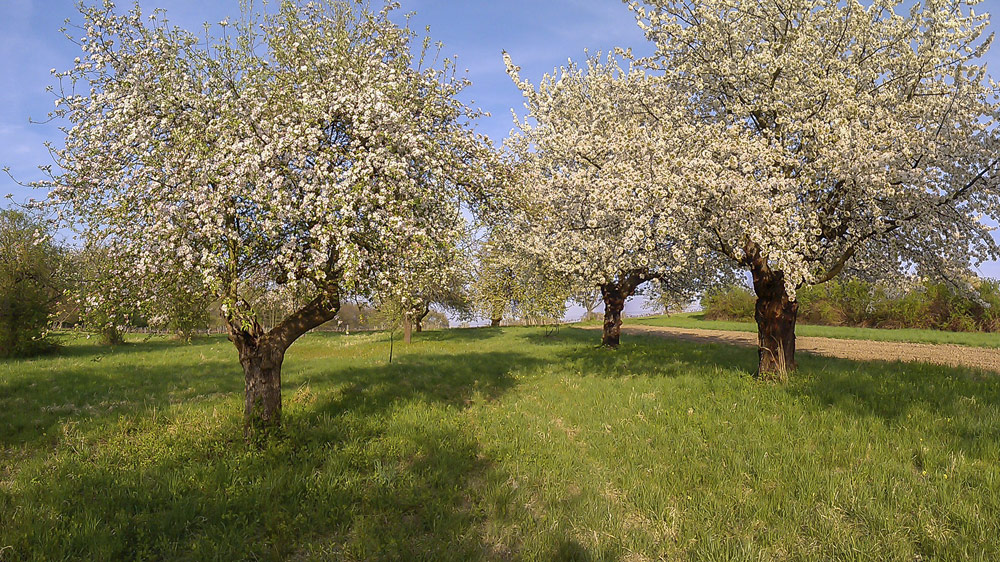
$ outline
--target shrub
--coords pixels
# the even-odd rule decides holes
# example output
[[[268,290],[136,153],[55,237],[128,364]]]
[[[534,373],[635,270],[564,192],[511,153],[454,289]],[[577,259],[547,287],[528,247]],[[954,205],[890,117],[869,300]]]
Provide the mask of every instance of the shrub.
[[[984,304],[980,323],[980,327],[983,331],[994,332],[1000,332],[1000,281],[987,279],[981,281],[977,287],[978,293]]]
[[[754,318],[756,298],[752,292],[743,286],[732,285],[727,287],[710,291],[703,296],[701,303],[706,318],[712,320],[750,320]]]
[[[978,295],[970,295],[947,284],[927,283],[912,290],[899,291],[858,280],[837,280],[821,285],[800,288],[797,295],[800,322],[811,324],[894,329],[899,328],[932,329],[955,331],[1000,331],[1000,281],[988,279],[976,279],[973,285]],[[701,301],[705,317],[711,320],[753,320],[755,296],[743,286],[735,285],[707,293]]]
[[[50,316],[63,292],[63,283],[60,276],[60,257],[58,249],[51,241],[45,224],[23,213],[12,210],[0,210],[0,357],[25,356],[37,354],[54,346],[47,337]]]

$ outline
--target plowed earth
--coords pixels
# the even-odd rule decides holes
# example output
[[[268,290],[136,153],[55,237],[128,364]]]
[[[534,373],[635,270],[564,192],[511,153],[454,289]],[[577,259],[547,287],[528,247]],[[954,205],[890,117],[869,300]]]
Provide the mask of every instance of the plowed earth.
[[[960,366],[1000,372],[1000,350],[955,345],[888,342],[811,337],[796,337],[796,351],[859,361],[884,361],[923,362],[951,366]],[[756,333],[745,332],[648,326],[623,326],[622,333],[649,335],[699,343],[717,343],[756,347],[758,343]]]

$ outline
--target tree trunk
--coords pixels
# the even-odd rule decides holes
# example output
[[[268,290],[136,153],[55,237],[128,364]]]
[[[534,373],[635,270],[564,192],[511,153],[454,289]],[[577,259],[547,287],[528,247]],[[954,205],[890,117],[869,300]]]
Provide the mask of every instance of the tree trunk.
[[[422,322],[425,317],[429,314],[429,305],[424,305],[419,314],[415,318],[415,330],[418,334],[422,332]]]
[[[786,381],[789,373],[795,370],[797,366],[795,359],[795,327],[798,303],[790,300],[786,292],[783,273],[771,271],[768,267],[754,266],[752,270],[754,287],[757,298],[755,310],[755,318],[758,326],[759,356],[758,378],[763,380]]]
[[[491,318],[491,322],[490,326],[496,328],[496,327],[500,327],[501,325],[502,318]]]
[[[622,314],[627,296],[616,284],[607,284],[601,286],[602,297],[604,301],[605,309],[602,340],[602,346],[613,348],[618,348],[620,343],[620,337],[622,321]]]
[[[332,283],[315,298],[285,318],[270,330],[266,332],[257,319],[251,307],[241,298],[226,316],[229,338],[237,349],[245,377],[244,435],[249,438],[256,433],[266,431],[280,424],[281,412],[281,367],[286,350],[303,334],[333,319],[340,307],[339,288]]]
[[[265,336],[254,341],[235,341],[245,376],[245,393],[244,430],[247,435],[280,425],[281,411],[281,366],[287,348]]]
[[[404,339],[404,343],[408,344],[411,343],[412,332],[413,324],[410,319],[408,315],[406,315],[403,321]]]
[[[602,346],[615,349],[619,347],[623,312],[626,299],[633,295],[638,287],[644,282],[651,278],[648,270],[641,269],[623,272],[618,275],[618,281],[613,281],[600,286],[601,293],[605,309],[602,340]]]

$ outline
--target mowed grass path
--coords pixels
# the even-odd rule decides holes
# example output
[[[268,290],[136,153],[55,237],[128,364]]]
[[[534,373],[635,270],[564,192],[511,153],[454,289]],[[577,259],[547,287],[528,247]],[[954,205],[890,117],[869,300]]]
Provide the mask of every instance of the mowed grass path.
[[[801,323],[796,324],[796,335],[806,337],[821,337],[841,339],[960,345],[991,348],[1000,348],[1000,333],[974,332],[954,332],[939,330],[917,329],[883,329],[814,325]],[[641,325],[748,332],[757,332],[757,324],[752,322],[707,320],[702,313],[685,313],[672,315],[636,318],[626,320],[625,325],[632,324]]]
[[[397,345],[391,366],[384,334],[309,335],[290,349],[284,369],[284,428],[265,443],[249,445],[240,438],[242,377],[231,343],[216,337],[185,346],[159,340],[134,344],[110,353],[81,340],[69,344],[58,357],[0,363],[0,560],[751,560],[1000,560],[1000,379],[983,373],[911,364],[862,364],[803,355],[799,372],[783,387],[753,381],[754,353],[746,349],[626,336],[619,352],[596,349],[598,334],[568,327],[547,338],[543,330],[503,328],[424,333],[410,346]]]

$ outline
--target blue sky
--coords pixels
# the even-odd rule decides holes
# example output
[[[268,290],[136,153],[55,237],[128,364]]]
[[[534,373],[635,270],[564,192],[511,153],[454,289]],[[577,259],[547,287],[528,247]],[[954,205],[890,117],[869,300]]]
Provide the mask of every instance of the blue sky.
[[[432,39],[445,42],[444,54],[457,54],[460,68],[468,69],[473,85],[467,92],[468,98],[493,115],[480,123],[479,130],[499,142],[512,128],[511,107],[522,110],[521,96],[505,73],[500,53],[506,49],[522,69],[522,75],[534,81],[571,58],[580,59],[586,49],[604,52],[615,46],[632,47],[640,54],[651,50],[627,8],[617,0],[402,0],[402,12],[416,11],[413,23],[418,30],[430,24]],[[44,120],[54,101],[44,88],[52,82],[49,68],[67,68],[79,50],[58,31],[66,18],[79,21],[74,0],[0,0],[0,73],[6,82],[0,90],[0,165],[10,166],[13,175],[24,182],[40,178],[36,166],[51,162],[43,144],[47,139],[57,145],[62,137],[55,124],[29,124],[29,119]],[[239,13],[238,0],[141,0],[144,11],[163,7],[172,23],[191,30],[199,30],[203,21],[216,22]],[[13,193],[15,202],[43,194],[20,187],[5,176],[0,177],[0,195]],[[1000,27],[1000,0],[988,0],[976,7],[977,12],[988,11],[998,13],[993,29]],[[1000,69],[1000,45],[995,45],[988,59],[992,69]],[[982,273],[1000,278],[1000,264],[992,263],[981,268]],[[131,0],[119,0],[119,6],[131,6]]]
[[[632,45],[650,51],[629,10],[617,0],[517,0],[501,2],[482,0],[403,0],[401,13],[414,12],[413,27],[419,30],[430,24],[432,39],[445,42],[444,55],[457,55],[460,69],[467,69],[474,85],[466,91],[467,99],[493,115],[481,122],[478,129],[498,142],[512,129],[511,107],[521,108],[522,98],[506,74],[501,54],[505,48],[523,69],[524,76],[535,79],[571,58],[582,58],[585,49],[606,51],[617,45]],[[44,90],[52,81],[49,68],[67,68],[79,50],[58,31],[66,17],[80,21],[74,0],[1,0],[0,7],[0,71],[7,84],[0,91],[0,164],[9,166],[17,179],[25,180],[38,179],[37,165],[50,162],[43,141],[60,142],[61,136],[55,125],[29,124],[29,119],[44,120],[53,106],[53,98]],[[165,9],[170,22],[190,30],[200,30],[202,22],[216,22],[239,13],[238,0],[141,0],[144,12],[156,7]],[[15,193],[15,201],[42,195],[20,187],[5,177],[0,179],[0,194]],[[131,0],[119,0],[119,7],[131,6]]]

